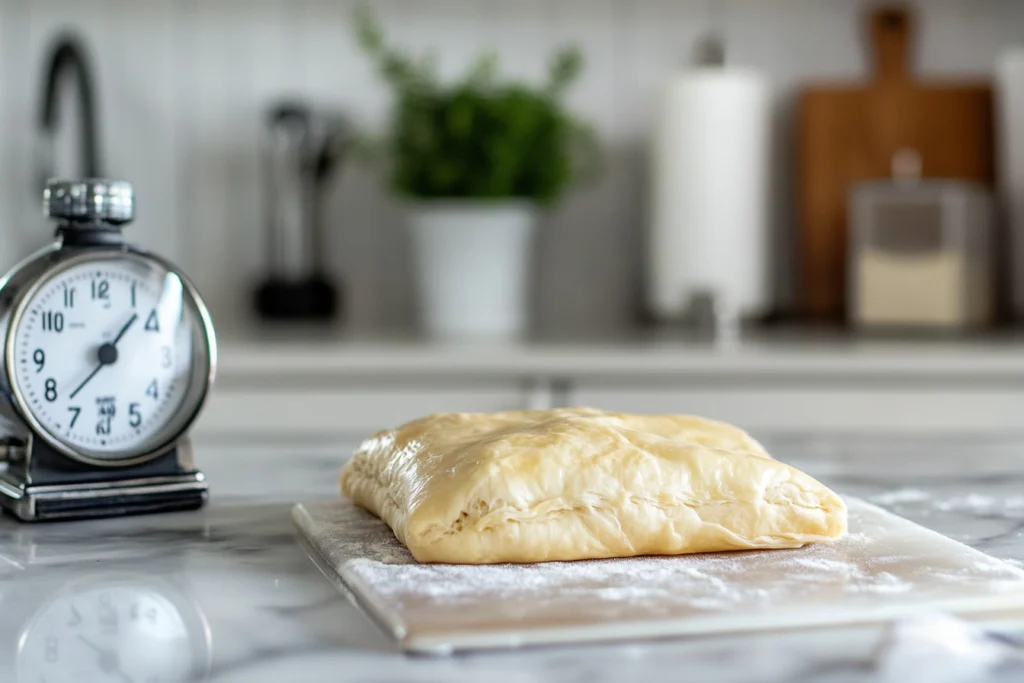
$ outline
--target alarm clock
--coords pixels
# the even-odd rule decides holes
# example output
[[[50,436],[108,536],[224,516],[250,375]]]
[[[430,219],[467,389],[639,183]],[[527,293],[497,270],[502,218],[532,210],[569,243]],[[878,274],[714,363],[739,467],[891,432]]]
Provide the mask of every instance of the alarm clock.
[[[49,579],[38,580],[31,590],[10,598],[0,597],[6,621],[0,632],[6,633],[4,667],[9,670],[3,680],[21,683],[96,681],[119,681],[175,683],[195,683],[208,680],[212,661],[211,630],[202,609],[189,593],[181,577],[174,575],[160,577],[133,573],[104,572],[77,578],[64,583]]]
[[[0,282],[0,338],[3,342],[0,376],[6,470],[0,477],[0,505],[22,521],[111,516],[199,508],[208,496],[204,475],[195,468],[187,432],[200,412],[215,377],[216,339],[210,315],[198,292],[181,271],[165,259],[125,243],[121,229],[134,218],[135,199],[132,185],[123,181],[90,179],[49,181],[43,195],[44,214],[56,221],[56,241],[14,267]]]

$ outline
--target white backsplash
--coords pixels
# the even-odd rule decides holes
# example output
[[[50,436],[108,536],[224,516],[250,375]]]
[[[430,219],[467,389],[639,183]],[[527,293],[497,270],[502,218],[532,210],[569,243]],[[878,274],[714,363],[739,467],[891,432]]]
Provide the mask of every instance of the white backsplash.
[[[379,129],[387,113],[388,95],[351,39],[351,0],[0,0],[0,230],[0,259],[5,267],[48,237],[34,182],[34,133],[46,46],[60,28],[73,27],[86,37],[96,69],[101,149],[107,174],[133,180],[138,194],[138,222],[128,228],[134,240],[177,259],[198,283],[220,321],[244,311],[262,263],[262,179],[257,147],[262,115],[271,98],[296,94],[343,108],[361,124]],[[776,261],[780,300],[790,296],[786,239],[791,213],[790,112],[793,87],[810,79],[859,78],[866,64],[860,33],[860,2],[839,0],[516,0],[374,0],[390,39],[417,49],[437,48],[443,74],[458,74],[482,47],[497,47],[510,74],[539,79],[555,46],[577,41],[586,52],[586,72],[569,100],[575,109],[595,122],[607,146],[607,165],[600,184],[577,192],[547,219],[538,245],[536,311],[540,325],[582,330],[630,324],[637,306],[643,221],[646,129],[659,82],[690,55],[694,40],[708,27],[709,5],[725,18],[733,61],[763,68],[777,86],[778,153],[773,222],[778,235]],[[401,211],[369,170],[351,167],[342,172],[330,202],[330,261],[346,282],[346,319],[360,327],[392,326],[409,320],[413,312]],[[918,65],[924,76],[989,74],[999,50],[1024,38],[1024,3],[1017,0],[921,0]],[[67,134],[60,141],[60,173],[75,171]],[[64,107],[66,123],[75,110]]]

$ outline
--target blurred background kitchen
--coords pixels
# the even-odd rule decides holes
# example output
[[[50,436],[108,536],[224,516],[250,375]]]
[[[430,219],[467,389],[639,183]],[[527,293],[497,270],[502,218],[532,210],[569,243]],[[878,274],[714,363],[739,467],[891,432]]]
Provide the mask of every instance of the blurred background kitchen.
[[[933,0],[902,5],[814,0],[677,0],[373,1],[364,14],[349,0],[64,0],[0,1],[0,231],[0,256],[7,267],[49,239],[38,202],[41,177],[90,173],[131,180],[139,201],[131,239],[180,263],[209,302],[221,339],[221,373],[214,397],[197,430],[208,438],[323,438],[353,443],[370,431],[429,412],[586,404],[630,411],[696,412],[773,433],[857,432],[999,434],[1021,430],[1024,411],[1024,341],[1016,331],[1024,314],[1024,4],[1014,0]]]

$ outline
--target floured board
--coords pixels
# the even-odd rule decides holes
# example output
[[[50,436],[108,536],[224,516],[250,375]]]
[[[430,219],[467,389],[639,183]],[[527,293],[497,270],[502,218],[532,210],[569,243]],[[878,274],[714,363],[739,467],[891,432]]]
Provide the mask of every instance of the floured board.
[[[795,549],[517,565],[422,565],[416,562],[381,520],[344,500],[295,505],[292,516],[315,563],[408,651],[445,651],[515,647],[522,645],[658,637],[870,622],[897,617],[923,608],[967,614],[1024,607],[1024,571],[858,499],[849,499],[850,534],[839,543]]]

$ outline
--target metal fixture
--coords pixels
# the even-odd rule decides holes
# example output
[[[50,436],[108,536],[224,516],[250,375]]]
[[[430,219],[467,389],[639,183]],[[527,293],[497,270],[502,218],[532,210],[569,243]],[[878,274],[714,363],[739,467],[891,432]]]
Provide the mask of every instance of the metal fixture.
[[[81,137],[79,141],[81,169],[62,174],[90,179],[103,176],[98,149],[98,135],[92,69],[82,42],[74,34],[66,33],[58,36],[49,49],[38,116],[39,141],[36,175],[37,190],[42,192],[48,180],[57,174],[54,159],[54,139],[58,131],[61,104],[60,87],[66,75],[74,76],[77,88],[77,103]]]

